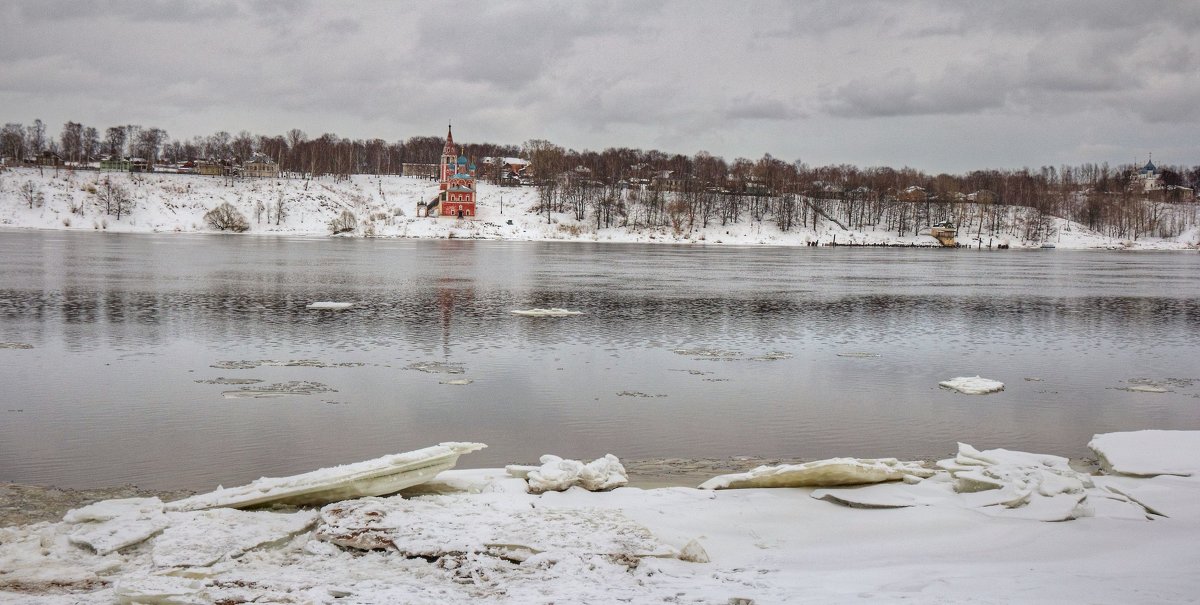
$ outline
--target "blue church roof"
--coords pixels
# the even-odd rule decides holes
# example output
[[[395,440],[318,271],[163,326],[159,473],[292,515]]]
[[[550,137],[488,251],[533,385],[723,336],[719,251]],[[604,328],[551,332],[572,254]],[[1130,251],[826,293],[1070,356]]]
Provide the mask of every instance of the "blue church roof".
[[[468,163],[468,160],[465,155],[460,155],[457,160],[457,164],[464,165]]]
[[[1144,167],[1143,172],[1149,173],[1153,173],[1157,171],[1156,166],[1151,162],[1153,161],[1149,161]]]

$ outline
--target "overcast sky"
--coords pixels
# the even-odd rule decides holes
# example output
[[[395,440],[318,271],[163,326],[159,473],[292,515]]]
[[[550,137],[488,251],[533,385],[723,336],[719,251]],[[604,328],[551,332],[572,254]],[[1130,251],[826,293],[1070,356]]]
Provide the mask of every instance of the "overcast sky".
[[[67,119],[98,127],[129,123],[162,127],[175,139],[222,130],[276,135],[297,127],[314,137],[329,131],[344,137],[396,140],[418,135],[443,135],[450,119],[460,141],[514,143],[541,137],[575,150],[623,146],[690,154],[703,150],[727,158],[773,155],[790,162],[910,166],[933,172],[1099,162],[1127,163],[1153,152],[1157,163],[1200,164],[1200,2],[1009,1],[655,2],[395,2],[101,1],[17,0],[0,3],[0,122],[44,120],[55,137]]]

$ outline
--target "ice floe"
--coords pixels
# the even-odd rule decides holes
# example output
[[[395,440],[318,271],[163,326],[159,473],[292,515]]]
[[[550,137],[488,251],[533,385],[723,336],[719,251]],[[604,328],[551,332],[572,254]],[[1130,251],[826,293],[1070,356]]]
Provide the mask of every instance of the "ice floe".
[[[527,317],[566,317],[579,315],[583,315],[583,311],[572,311],[564,309],[559,309],[559,307],[551,307],[551,309],[515,309],[510,312],[515,315]]]
[[[254,369],[265,366],[278,367],[295,367],[328,368],[360,367],[365,364],[358,362],[326,362],[318,360],[306,359],[279,361],[275,360],[264,359],[260,360],[250,360],[218,361],[209,367],[220,369]]]
[[[966,394],[987,394],[997,392],[1004,390],[1004,383],[995,380],[982,378],[979,375],[974,377],[957,377],[950,380],[939,382],[939,386]]]
[[[439,381],[439,384],[452,385],[463,386],[471,384],[474,381],[470,379],[454,379],[450,380]]]
[[[237,390],[225,391],[221,395],[226,398],[272,398],[293,395],[308,395],[319,393],[337,392],[338,391],[320,382],[310,381],[289,381],[289,382],[260,386],[247,386]]]
[[[582,315],[584,312],[571,310],[560,308],[533,308],[524,310],[512,310],[511,313],[516,315],[532,317],[564,317],[569,316]]]
[[[900,480],[909,475],[921,477],[932,475],[934,471],[924,467],[918,462],[904,462],[894,458],[873,459],[835,458],[794,465],[760,466],[748,472],[723,475],[708,480],[700,485],[700,489],[733,489],[789,487],[817,487],[866,484]]]
[[[414,370],[429,373],[462,374],[466,371],[462,363],[453,362],[431,361],[421,361],[412,363],[405,367],[406,370]]]
[[[540,457],[541,466],[530,466],[510,465],[505,469],[512,476],[527,479],[530,493],[543,493],[549,491],[561,491],[577,486],[589,491],[600,491],[612,489],[628,483],[628,473],[615,455],[607,454],[586,464],[578,460],[565,459],[552,455],[544,455]]]
[[[35,348],[31,344],[20,342],[0,342],[0,349],[21,349],[26,350]]]
[[[321,301],[311,303],[306,306],[306,309],[315,310],[343,310],[351,308],[354,304],[353,302],[343,302]]]
[[[348,498],[389,494],[431,479],[439,472],[453,467],[460,455],[486,448],[482,443],[446,442],[435,446],[351,464],[321,469],[298,475],[278,478],[261,478],[245,486],[219,489],[215,491],[171,502],[166,506],[170,510],[198,510],[219,507],[243,508],[270,503],[298,505],[327,503]]]

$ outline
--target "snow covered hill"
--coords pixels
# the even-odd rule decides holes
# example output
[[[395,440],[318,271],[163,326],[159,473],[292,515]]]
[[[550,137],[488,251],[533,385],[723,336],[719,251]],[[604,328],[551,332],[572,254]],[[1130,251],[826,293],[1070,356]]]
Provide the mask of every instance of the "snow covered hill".
[[[594,220],[576,221],[572,213],[537,214],[538,194],[532,187],[506,188],[480,183],[477,219],[416,218],[417,201],[433,199],[437,192],[436,182],[408,177],[357,175],[347,178],[227,180],[221,177],[161,173],[135,174],[20,168],[0,172],[0,228],[16,228],[126,232],[218,232],[204,219],[206,213],[226,201],[246,218],[251,234],[331,236],[330,222],[347,210],[355,216],[358,225],[345,236],[427,238],[473,238],[542,241],[550,240],[800,246],[816,243],[936,246],[935,240],[927,235],[901,236],[881,228],[848,231],[824,220],[816,230],[802,226],[783,233],[774,222],[744,220],[722,227],[717,220],[704,229],[677,230],[666,227],[618,227],[597,229]],[[1139,238],[1136,242],[1122,241],[1090,231],[1076,223],[1052,218],[1047,240],[1058,248],[1188,249],[1200,245],[1200,229],[1194,227],[1174,239]],[[101,200],[106,178],[129,194],[132,206],[120,216],[106,212]],[[1020,241],[1007,236],[990,238],[984,233],[981,244],[1039,247],[1043,241]],[[966,234],[960,234],[960,244],[980,245]]]

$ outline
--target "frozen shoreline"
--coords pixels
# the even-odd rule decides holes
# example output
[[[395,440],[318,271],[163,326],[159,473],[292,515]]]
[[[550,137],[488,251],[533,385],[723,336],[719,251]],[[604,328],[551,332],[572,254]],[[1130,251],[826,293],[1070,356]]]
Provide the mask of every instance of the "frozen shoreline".
[[[69,513],[64,521],[0,529],[0,603],[173,603],[266,601],[303,603],[588,602],[676,603],[921,601],[926,602],[1166,602],[1191,600],[1200,584],[1193,574],[1200,558],[1193,545],[1200,534],[1200,431],[1143,431],[1097,435],[1090,444],[1108,472],[1081,473],[1056,456],[995,449],[982,452],[960,443],[958,454],[901,481],[845,488],[756,488],[712,491],[681,487],[590,492],[577,487],[538,495],[526,492],[525,481],[497,469],[444,471],[425,494],[348,500],[313,509],[248,512],[227,509],[163,513],[155,499],[115,501]],[[80,542],[117,546],[111,554],[97,554]],[[96,532],[110,525],[115,538]]]
[[[329,222],[345,210],[358,216],[358,228],[339,237],[422,239],[480,239],[510,241],[557,241],[752,246],[853,246],[940,247],[930,235],[898,235],[875,227],[846,231],[827,221],[782,232],[774,222],[745,220],[721,226],[717,220],[702,228],[630,227],[597,228],[594,219],[576,220],[573,213],[536,214],[537,191],[528,187],[499,187],[481,182],[478,193],[478,217],[474,220],[414,217],[416,203],[437,193],[436,182],[397,176],[356,175],[348,179],[247,179],[227,185],[222,178],[195,175],[150,173],[138,175],[59,171],[40,174],[36,169],[18,168],[0,173],[0,229],[30,229],[135,233],[220,233],[205,223],[204,213],[222,203],[228,203],[245,216],[250,229],[241,235],[270,235],[330,237]],[[1052,217],[1050,238],[1026,242],[1010,235],[982,236],[983,248],[1004,244],[1016,249],[1038,249],[1043,243],[1064,249],[1193,250],[1200,248],[1200,227],[1194,227],[1173,239],[1141,238],[1136,241],[1123,241],[1087,230],[1082,225]],[[100,210],[95,192],[99,178],[112,178],[129,190],[133,208],[119,219]],[[19,187],[31,182],[42,196],[42,205],[31,208],[20,199]],[[959,238],[965,249],[979,244],[965,231]],[[285,212],[282,218],[273,215],[277,202],[284,200]]]

